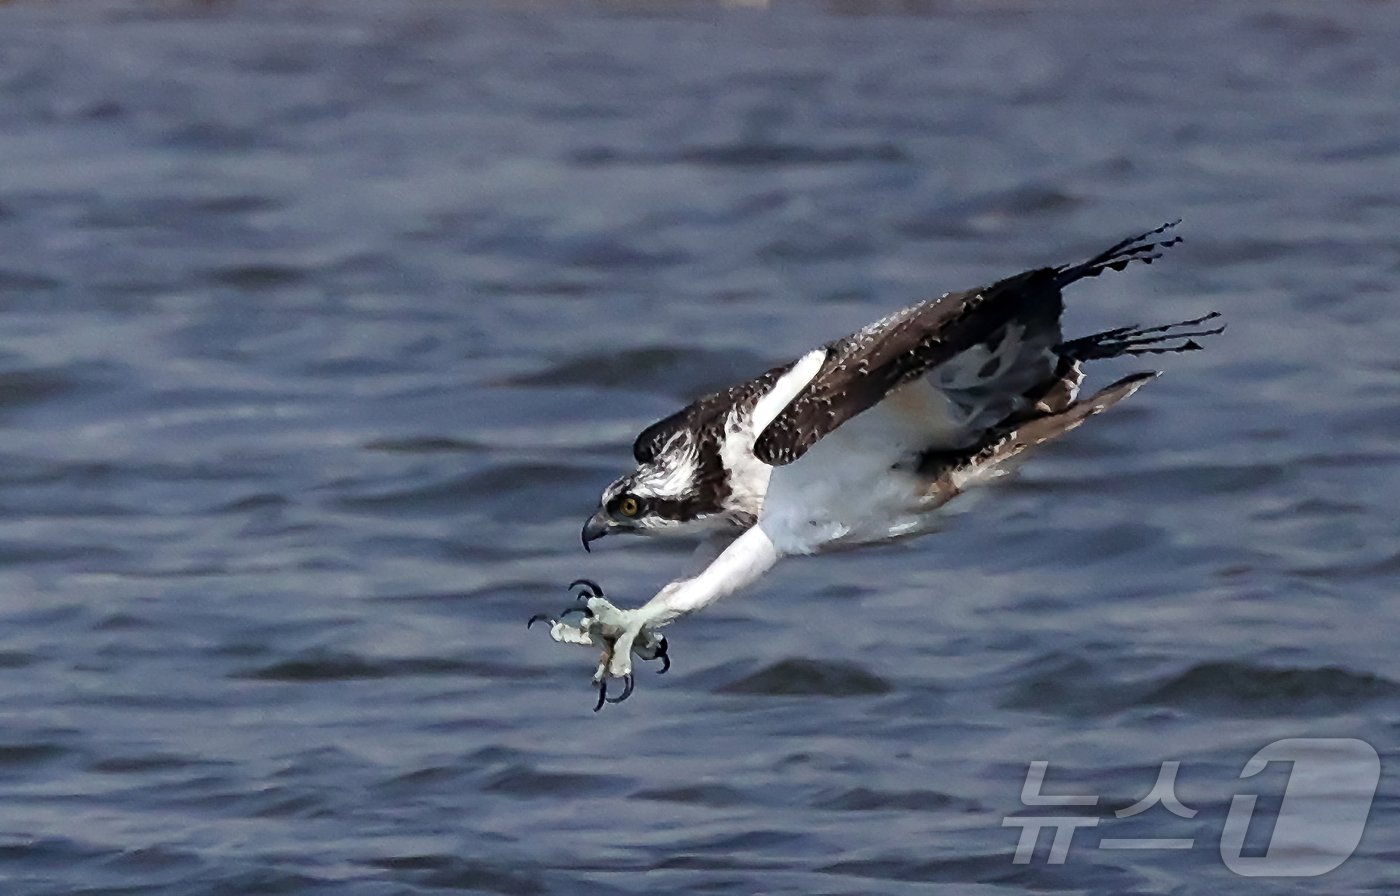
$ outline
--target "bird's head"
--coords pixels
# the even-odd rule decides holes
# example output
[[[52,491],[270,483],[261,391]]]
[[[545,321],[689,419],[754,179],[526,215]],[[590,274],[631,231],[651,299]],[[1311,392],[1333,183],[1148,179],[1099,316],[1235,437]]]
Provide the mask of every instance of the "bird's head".
[[[721,477],[706,476],[693,452],[676,452],[638,466],[635,470],[616,480],[603,491],[597,511],[583,524],[582,539],[585,549],[589,549],[589,543],[610,533],[695,536],[723,522],[723,500],[728,491]]]

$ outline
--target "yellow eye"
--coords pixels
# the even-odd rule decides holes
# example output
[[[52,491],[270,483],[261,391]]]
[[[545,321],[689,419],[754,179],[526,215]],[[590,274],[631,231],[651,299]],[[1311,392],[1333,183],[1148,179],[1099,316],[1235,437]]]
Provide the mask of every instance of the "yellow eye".
[[[630,517],[636,516],[640,508],[638,500],[634,497],[630,496],[625,496],[620,501],[618,505],[618,510],[623,516]]]

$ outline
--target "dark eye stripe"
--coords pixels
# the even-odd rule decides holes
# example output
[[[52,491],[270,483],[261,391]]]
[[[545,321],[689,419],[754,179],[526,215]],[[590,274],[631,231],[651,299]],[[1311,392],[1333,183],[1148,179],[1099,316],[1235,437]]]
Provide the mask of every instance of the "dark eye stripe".
[[[716,508],[698,498],[656,498],[649,501],[646,506],[647,513],[652,516],[679,522],[687,522],[698,518],[704,515],[715,512]]]

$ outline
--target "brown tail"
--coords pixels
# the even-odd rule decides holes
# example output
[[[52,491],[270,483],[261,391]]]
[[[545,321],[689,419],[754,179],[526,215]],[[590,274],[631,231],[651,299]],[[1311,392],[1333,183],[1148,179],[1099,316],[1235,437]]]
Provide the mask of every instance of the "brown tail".
[[[938,452],[924,455],[919,472],[929,478],[927,497],[940,504],[964,490],[966,486],[1007,471],[1007,464],[1029,450],[1061,436],[1077,427],[1090,417],[1105,411],[1161,374],[1155,370],[1131,375],[1117,381],[1085,399],[1073,402],[1061,411],[1032,417],[992,435],[979,445],[964,452]]]
[[[994,454],[998,463],[1055,438],[1075,428],[1092,416],[1102,412],[1135,392],[1144,384],[1160,375],[1156,370],[1131,375],[1115,382],[1085,399],[1073,402],[1063,411],[1032,418],[1021,424],[1002,438]]]

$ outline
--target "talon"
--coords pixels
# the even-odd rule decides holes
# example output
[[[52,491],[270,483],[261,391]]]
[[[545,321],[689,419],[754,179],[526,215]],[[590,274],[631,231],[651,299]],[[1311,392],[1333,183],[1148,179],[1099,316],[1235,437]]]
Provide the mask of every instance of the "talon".
[[[584,578],[580,578],[570,583],[567,590],[571,591],[580,585],[585,586],[585,590],[580,597],[584,596],[593,597],[600,597],[604,596],[604,591],[597,583],[590,579]]]
[[[527,629],[532,627],[537,622],[543,621],[553,623],[555,620],[547,614],[543,613],[537,613],[529,618],[527,622]]]
[[[597,702],[593,710],[595,713],[599,712],[607,701],[606,692],[606,679],[598,681],[598,695]]]
[[[578,606],[565,609],[559,615],[559,619],[563,619],[572,613],[578,613],[585,617],[592,617],[593,615],[592,611],[586,607],[576,607]]]
[[[668,643],[662,636],[654,658],[662,660],[663,664],[662,668],[658,670],[658,674],[664,674],[671,668],[671,661],[668,654]]]
[[[624,689],[621,695],[615,698],[608,698],[605,702],[617,704],[622,702],[630,697],[634,689],[635,682],[632,674],[628,674],[624,676]]]

